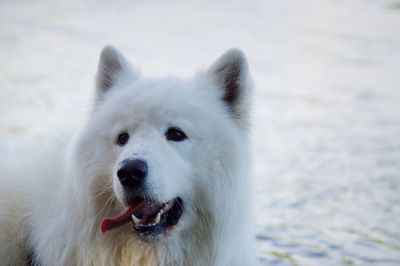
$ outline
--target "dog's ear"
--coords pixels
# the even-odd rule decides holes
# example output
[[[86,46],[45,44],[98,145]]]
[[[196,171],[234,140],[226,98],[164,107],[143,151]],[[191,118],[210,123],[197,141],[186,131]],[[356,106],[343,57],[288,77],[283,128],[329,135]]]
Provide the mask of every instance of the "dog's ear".
[[[96,79],[97,100],[102,99],[107,92],[114,87],[122,83],[126,83],[135,81],[139,78],[140,74],[133,66],[117,49],[110,45],[104,47],[101,53],[98,68]]]
[[[252,84],[251,78],[249,74],[248,65],[245,55],[240,49],[231,49],[224,54],[213,64],[209,70],[209,72],[219,88],[223,90],[222,99],[227,105],[230,111],[233,115],[236,118],[243,121],[247,115],[249,107],[249,91],[251,90]]]

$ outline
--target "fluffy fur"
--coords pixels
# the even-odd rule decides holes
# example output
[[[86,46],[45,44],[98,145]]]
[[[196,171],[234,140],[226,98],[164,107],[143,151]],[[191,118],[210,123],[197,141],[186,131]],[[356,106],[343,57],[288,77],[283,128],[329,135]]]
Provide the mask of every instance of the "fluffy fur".
[[[86,124],[77,132],[53,145],[43,154],[23,167],[2,168],[0,182],[0,260],[2,265],[23,265],[28,262],[40,265],[214,265],[252,265],[256,264],[251,203],[249,146],[248,133],[251,84],[246,60],[242,52],[236,49],[228,51],[206,71],[198,73],[191,79],[163,78],[152,79],[142,78],[140,74],[115,48],[108,46],[102,52],[98,69],[96,97],[93,109]],[[119,213],[123,207],[121,186],[116,177],[117,166],[122,160],[138,155],[148,161],[150,170],[148,184],[153,199],[162,203],[178,196],[185,202],[183,215],[171,234],[157,241],[151,242],[142,241],[133,231],[130,223],[104,234],[100,232],[99,225],[102,218]],[[172,143],[165,140],[164,132],[168,126],[180,126],[189,138],[183,142]],[[128,145],[121,147],[115,144],[115,138],[120,131],[128,131],[132,135]]]

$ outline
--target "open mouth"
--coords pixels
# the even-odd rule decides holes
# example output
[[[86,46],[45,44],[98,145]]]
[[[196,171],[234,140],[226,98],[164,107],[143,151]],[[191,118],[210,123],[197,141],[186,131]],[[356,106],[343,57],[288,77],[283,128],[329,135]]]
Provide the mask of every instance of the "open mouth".
[[[172,227],[178,223],[183,211],[183,202],[181,198],[178,197],[165,203],[156,203],[143,198],[137,198],[124,210],[116,216],[103,219],[100,225],[100,229],[103,233],[121,226],[129,222],[133,222],[133,231],[136,231],[141,238],[146,239],[150,238],[154,240],[156,236],[164,233],[168,233]]]

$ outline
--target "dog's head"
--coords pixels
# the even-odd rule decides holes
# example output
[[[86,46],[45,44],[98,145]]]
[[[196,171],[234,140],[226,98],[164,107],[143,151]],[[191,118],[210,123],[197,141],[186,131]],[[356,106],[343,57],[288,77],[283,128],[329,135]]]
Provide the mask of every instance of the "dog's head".
[[[211,202],[215,201],[214,188],[218,182],[222,186],[232,181],[223,179],[234,170],[237,156],[247,121],[250,80],[248,74],[247,62],[242,52],[236,49],[228,51],[206,71],[197,74],[191,79],[162,78],[158,79],[146,79],[114,48],[109,46],[104,48],[101,54],[97,77],[97,91],[94,109],[87,125],[78,141],[80,158],[80,164],[85,166],[87,174],[94,177],[87,181],[101,208],[110,210],[100,225],[103,233],[132,221],[134,231],[144,240],[157,240],[180,231],[188,230],[195,225],[199,215],[207,215]]]

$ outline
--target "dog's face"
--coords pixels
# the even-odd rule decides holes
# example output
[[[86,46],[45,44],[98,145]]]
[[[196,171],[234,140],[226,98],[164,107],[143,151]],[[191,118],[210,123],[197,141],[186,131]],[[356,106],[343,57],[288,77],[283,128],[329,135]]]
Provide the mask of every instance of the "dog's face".
[[[246,61],[240,51],[234,50],[227,53],[214,64],[209,71],[199,74],[194,79],[184,80],[171,78],[157,79],[143,79],[128,61],[112,47],[106,47],[102,52],[97,80],[97,97],[94,111],[79,143],[81,147],[81,157],[94,177],[88,184],[96,196],[106,191],[112,198],[97,197],[103,200],[98,205],[106,209],[114,200],[121,213],[112,213],[113,217],[105,217],[101,224],[101,231],[106,232],[131,221],[134,232],[147,241],[158,240],[181,231],[188,230],[195,225],[199,215],[208,214],[207,198],[212,196],[216,169],[221,169],[220,157],[230,157],[233,139],[240,138],[237,133],[246,119],[247,113],[245,92],[248,81]]]

